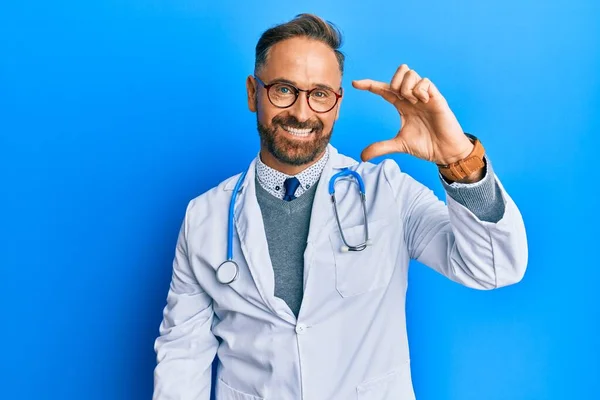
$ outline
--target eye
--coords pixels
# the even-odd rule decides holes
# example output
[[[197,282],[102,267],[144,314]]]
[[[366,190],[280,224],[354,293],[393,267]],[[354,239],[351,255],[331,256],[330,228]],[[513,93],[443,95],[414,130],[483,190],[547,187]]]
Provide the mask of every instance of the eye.
[[[312,96],[317,98],[321,98],[323,99],[328,97],[332,95],[326,90],[314,90],[316,91],[312,92]]]
[[[273,88],[273,89],[277,95],[290,95],[295,93],[294,89],[289,85],[285,84],[276,84]]]

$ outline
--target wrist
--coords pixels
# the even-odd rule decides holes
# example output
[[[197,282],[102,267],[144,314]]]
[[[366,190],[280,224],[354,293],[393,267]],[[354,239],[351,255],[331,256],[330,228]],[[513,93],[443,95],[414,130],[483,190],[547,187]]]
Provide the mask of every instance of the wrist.
[[[470,183],[476,182],[482,179],[485,174],[484,173],[485,161],[484,160],[485,150],[480,142],[475,136],[466,133],[466,137],[471,141],[471,149],[467,154],[467,148],[459,155],[452,157],[452,162],[444,164],[438,163],[439,172],[448,180],[453,182]]]
[[[474,149],[474,145],[472,141],[465,137],[466,141],[459,151],[454,152],[453,155],[444,158],[438,162],[435,163],[438,165],[450,165],[465,159],[472,153]]]

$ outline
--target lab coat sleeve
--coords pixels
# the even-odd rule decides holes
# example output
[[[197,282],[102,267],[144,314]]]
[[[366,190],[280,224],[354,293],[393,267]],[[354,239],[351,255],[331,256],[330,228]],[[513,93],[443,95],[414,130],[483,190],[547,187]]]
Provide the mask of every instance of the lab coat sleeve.
[[[160,335],[155,342],[155,349],[157,356],[157,364],[154,374],[154,389],[153,400],[209,400],[211,391],[211,377],[212,365],[218,346],[218,341],[211,331],[213,317],[212,300],[197,281],[190,267],[187,249],[187,224],[185,220],[181,228],[177,242],[171,282],[167,297],[167,304],[163,312],[163,319],[159,329]]]
[[[492,289],[516,283],[521,280],[525,272],[528,260],[528,252],[525,228],[522,217],[516,205],[504,188],[498,178],[494,176],[505,206],[503,216],[496,222],[482,221],[471,211],[448,195],[446,205],[431,190],[400,170],[395,162],[386,161],[386,165],[384,170],[400,208],[400,215],[404,228],[404,239],[410,257],[430,267],[456,282],[475,289]]]

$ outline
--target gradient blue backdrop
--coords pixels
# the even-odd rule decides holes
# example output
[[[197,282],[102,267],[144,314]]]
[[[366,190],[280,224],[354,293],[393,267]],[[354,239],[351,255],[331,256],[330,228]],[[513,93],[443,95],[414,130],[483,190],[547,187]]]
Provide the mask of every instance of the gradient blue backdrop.
[[[465,129],[481,137],[504,184],[523,212],[529,237],[531,263],[521,284],[489,293],[462,288],[415,262],[410,273],[408,318],[415,389],[419,400],[600,399],[600,316],[597,289],[600,273],[597,239],[598,212],[597,165],[600,95],[600,9],[596,0],[524,1],[371,1],[363,5],[307,0],[301,7],[277,1],[248,2],[160,1],[9,1],[0,4],[0,275],[0,399],[147,399],[151,397],[154,361],[153,345],[165,303],[176,236],[188,200],[245,168],[259,148],[254,116],[246,109],[245,77],[252,72],[255,42],[264,29],[304,11],[314,12],[338,24],[345,34],[346,96],[332,143],[354,158],[369,143],[394,136],[400,124],[394,109],[377,96],[350,88],[351,78],[390,79],[399,64],[405,63],[436,82]],[[404,155],[394,156],[403,169],[445,198],[433,165]]]

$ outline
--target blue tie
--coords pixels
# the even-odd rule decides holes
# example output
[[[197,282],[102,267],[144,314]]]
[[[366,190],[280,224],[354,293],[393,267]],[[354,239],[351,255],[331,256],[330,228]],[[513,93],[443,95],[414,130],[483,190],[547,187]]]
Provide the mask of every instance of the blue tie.
[[[288,201],[294,200],[296,198],[294,195],[295,191],[296,191],[300,184],[299,180],[295,177],[291,177],[293,178],[287,178],[284,182],[285,194],[283,200]]]

